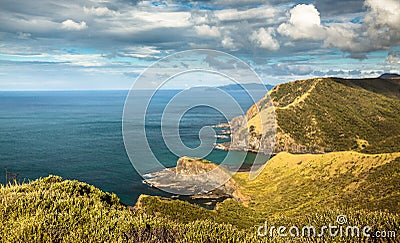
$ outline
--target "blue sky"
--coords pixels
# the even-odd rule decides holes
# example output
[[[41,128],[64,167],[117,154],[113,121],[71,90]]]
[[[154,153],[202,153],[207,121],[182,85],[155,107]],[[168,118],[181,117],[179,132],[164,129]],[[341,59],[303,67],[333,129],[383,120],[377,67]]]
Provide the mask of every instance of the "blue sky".
[[[295,1],[261,0],[136,1],[80,0],[64,1],[42,0],[35,1],[13,0],[1,0],[0,8],[0,90],[68,90],[91,89],[129,89],[136,78],[145,68],[161,58],[179,51],[197,48],[214,49],[232,54],[247,62],[261,77],[265,83],[274,84],[312,77],[336,76],[341,77],[375,77],[385,72],[400,72],[400,2],[396,0],[336,0]]]

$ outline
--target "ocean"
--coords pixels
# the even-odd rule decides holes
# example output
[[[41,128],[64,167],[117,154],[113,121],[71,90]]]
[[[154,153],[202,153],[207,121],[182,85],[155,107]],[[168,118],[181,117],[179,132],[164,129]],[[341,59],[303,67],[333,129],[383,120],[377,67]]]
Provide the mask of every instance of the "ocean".
[[[131,164],[125,150],[122,134],[122,115],[127,91],[5,91],[0,93],[0,182],[4,184],[6,180],[6,170],[18,174],[18,180],[26,182],[50,175],[58,175],[64,178],[87,182],[105,191],[116,193],[126,205],[133,205],[140,194],[168,196],[168,194],[147,186],[142,183],[143,178],[137,173]],[[163,109],[168,102],[178,91],[170,90],[158,91],[149,108],[146,123],[146,134],[153,153],[168,167],[174,166],[178,158],[168,150],[161,138],[160,122]],[[223,115],[214,109],[207,107],[196,107],[187,112],[182,118],[179,129],[181,138],[185,145],[193,148],[199,145],[198,131],[204,126],[227,122]],[[247,110],[253,103],[244,91],[235,91],[228,91],[238,102],[243,110]],[[216,163],[220,163],[225,158],[227,151],[214,150],[206,158]],[[259,92],[259,99],[263,96],[264,92]],[[251,153],[247,161],[251,161]],[[211,100],[219,97],[210,97]]]

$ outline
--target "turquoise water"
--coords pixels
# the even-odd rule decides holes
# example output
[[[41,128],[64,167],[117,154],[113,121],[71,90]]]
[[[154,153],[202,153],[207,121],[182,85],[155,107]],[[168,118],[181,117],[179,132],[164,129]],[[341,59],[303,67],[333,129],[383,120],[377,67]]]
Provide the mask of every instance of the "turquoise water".
[[[130,162],[125,150],[121,131],[122,113],[127,91],[68,91],[24,92],[0,92],[0,182],[5,184],[5,169],[17,174],[20,181],[32,180],[52,174],[61,176],[65,179],[75,179],[86,182],[107,191],[116,193],[125,204],[133,205],[140,194],[162,195],[167,196],[167,194],[148,187],[142,183],[142,179],[136,172]],[[160,137],[160,120],[163,108],[176,91],[161,91],[153,100],[148,112],[149,121],[146,126],[146,132],[149,143],[155,155],[163,161],[166,166],[174,166],[178,157],[170,153]],[[183,141],[188,147],[195,147],[199,145],[198,133],[201,127],[226,122],[225,118],[219,112],[207,107],[199,107],[191,110],[182,118],[180,125],[180,134]],[[248,96],[242,91],[231,91],[233,95],[245,111],[253,104]],[[227,152],[214,150],[207,158],[217,163],[221,162],[225,156]]]

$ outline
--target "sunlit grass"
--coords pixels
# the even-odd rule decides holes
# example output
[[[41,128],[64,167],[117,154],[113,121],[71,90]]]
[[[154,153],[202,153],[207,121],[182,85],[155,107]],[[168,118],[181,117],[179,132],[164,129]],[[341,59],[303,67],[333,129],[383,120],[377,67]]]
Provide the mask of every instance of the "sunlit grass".
[[[309,154],[299,155],[294,155],[287,153],[281,153],[274,157],[268,162],[263,171],[255,180],[249,181],[247,173],[239,173],[233,178],[242,186],[241,193],[251,196],[250,207],[258,211],[273,214],[293,216],[299,214],[309,213],[319,209],[340,208],[364,209],[376,211],[400,212],[400,153],[377,154],[373,155],[354,152],[334,152],[325,154],[313,155]]]
[[[226,224],[218,224],[206,219],[202,220],[191,220],[184,223],[168,219],[161,216],[151,216],[152,212],[147,213],[142,210],[137,211],[131,210],[122,204],[115,194],[106,193],[94,187],[81,182],[73,181],[64,181],[59,177],[51,176],[28,184],[7,186],[2,186],[0,190],[0,242],[128,242],[214,242],[218,241],[223,242],[255,242],[257,238],[254,234],[239,230],[234,226]]]

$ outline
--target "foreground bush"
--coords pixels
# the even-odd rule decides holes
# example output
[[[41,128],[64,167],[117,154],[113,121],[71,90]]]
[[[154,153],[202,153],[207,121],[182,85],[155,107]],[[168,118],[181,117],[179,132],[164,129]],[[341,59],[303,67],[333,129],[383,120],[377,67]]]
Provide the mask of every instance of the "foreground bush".
[[[146,242],[217,242],[237,242],[256,241],[256,236],[237,230],[234,226],[214,223],[208,220],[195,221],[185,224],[158,217],[150,216],[142,211],[131,210],[122,204],[116,195],[103,192],[95,187],[76,181],[63,181],[60,177],[52,176],[37,180],[28,184],[7,186],[0,189],[0,242],[7,242]]]
[[[335,238],[326,237],[284,238],[276,236],[261,238],[257,236],[257,229],[259,225],[264,225],[260,218],[265,217],[268,221],[268,225],[287,226],[295,225],[299,226],[312,225],[316,227],[320,227],[328,223],[335,223],[338,214],[345,214],[349,219],[349,225],[371,225],[381,230],[398,230],[400,226],[399,215],[390,213],[362,211],[347,211],[327,210],[311,214],[293,217],[260,215],[231,200],[221,203],[216,210],[211,211],[183,202],[151,197],[142,197],[141,206],[130,208],[123,205],[115,194],[106,193],[90,185],[76,181],[63,180],[55,175],[28,184],[1,186],[0,191],[0,242],[258,242],[262,241],[273,242],[360,242],[359,238]]]

